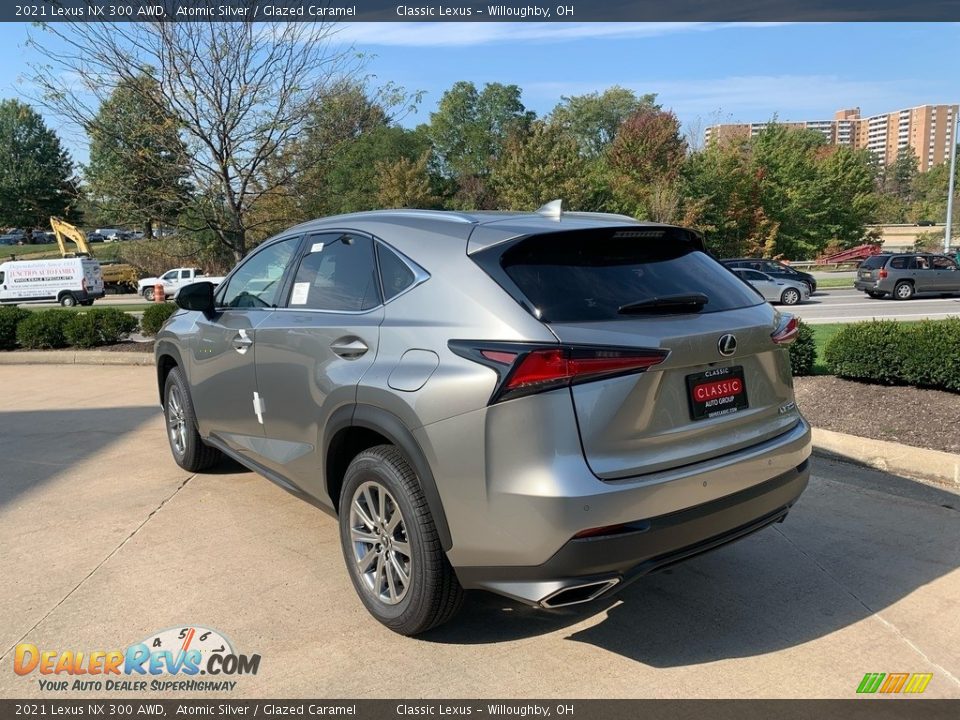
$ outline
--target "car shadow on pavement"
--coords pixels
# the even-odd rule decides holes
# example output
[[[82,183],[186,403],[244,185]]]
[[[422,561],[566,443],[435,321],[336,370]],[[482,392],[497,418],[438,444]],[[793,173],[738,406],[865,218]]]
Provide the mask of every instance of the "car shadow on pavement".
[[[48,410],[0,411],[0,458],[2,462],[0,476],[0,507],[16,500],[20,495],[41,485],[103,451],[126,434],[135,431],[150,420],[160,418],[160,409],[154,405],[108,408],[71,408]]]
[[[960,566],[960,496],[909,480],[835,463],[857,477],[876,475],[878,482],[815,480],[785,522],[673,568],[638,580],[615,595],[597,602],[546,612],[484,593],[469,594],[459,618],[421,637],[429,642],[467,644],[499,643],[573,629],[566,639],[595,646],[653,667],[677,667],[735,657],[760,655],[803,644],[858,622]]]

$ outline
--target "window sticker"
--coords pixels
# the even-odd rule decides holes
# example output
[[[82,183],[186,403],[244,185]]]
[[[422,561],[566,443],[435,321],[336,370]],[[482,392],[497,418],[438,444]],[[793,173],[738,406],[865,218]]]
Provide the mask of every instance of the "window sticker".
[[[324,242],[312,243],[310,252],[313,253],[321,252],[324,247]]]
[[[292,305],[305,305],[307,302],[310,286],[310,282],[299,282],[294,284],[293,292],[290,303]]]

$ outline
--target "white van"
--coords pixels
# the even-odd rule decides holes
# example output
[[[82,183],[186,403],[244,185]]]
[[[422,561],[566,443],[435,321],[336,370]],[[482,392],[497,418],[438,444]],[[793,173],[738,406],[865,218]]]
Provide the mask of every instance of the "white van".
[[[0,303],[7,304],[55,300],[65,307],[77,305],[92,305],[95,299],[104,297],[104,286],[99,262],[91,258],[58,259],[10,261],[0,263]]]

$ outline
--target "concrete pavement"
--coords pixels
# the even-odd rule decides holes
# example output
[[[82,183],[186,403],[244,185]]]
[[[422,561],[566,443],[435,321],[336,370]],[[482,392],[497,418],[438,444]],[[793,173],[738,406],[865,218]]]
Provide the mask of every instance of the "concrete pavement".
[[[932,297],[917,298],[907,301],[898,301],[890,299],[873,299],[856,290],[833,289],[819,291],[808,301],[790,308],[778,307],[794,314],[809,324],[826,323],[845,323],[876,319],[898,319],[903,320],[942,319],[946,317],[960,315],[960,296],[946,298]]]
[[[611,600],[547,614],[480,593],[469,598],[458,619],[420,639],[400,638],[373,622],[356,599],[341,560],[335,521],[254,474],[229,465],[196,477],[179,470],[169,457],[150,367],[2,366],[0,374],[6,397],[0,416],[0,618],[0,698],[41,696],[36,676],[15,676],[10,651],[21,640],[62,651],[122,648],[164,628],[201,624],[222,631],[239,651],[263,656],[258,675],[241,677],[232,696],[296,697],[852,697],[865,672],[933,672],[925,697],[960,697],[960,495],[884,474],[815,457],[812,485],[784,524],[634,584]],[[46,697],[90,698],[104,694],[77,692]]]

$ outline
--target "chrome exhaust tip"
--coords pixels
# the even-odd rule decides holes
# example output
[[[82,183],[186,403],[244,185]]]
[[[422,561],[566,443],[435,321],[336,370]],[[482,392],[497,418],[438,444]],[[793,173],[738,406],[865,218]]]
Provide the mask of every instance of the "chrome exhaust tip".
[[[608,579],[567,586],[552,593],[540,601],[540,607],[550,609],[569,606],[588,602],[597,598],[619,583],[620,578],[610,578]]]

